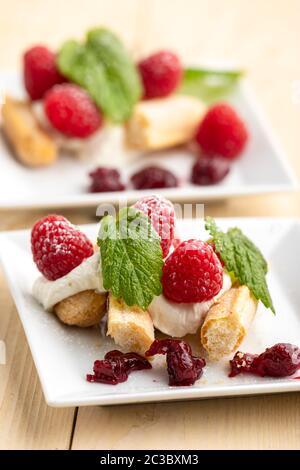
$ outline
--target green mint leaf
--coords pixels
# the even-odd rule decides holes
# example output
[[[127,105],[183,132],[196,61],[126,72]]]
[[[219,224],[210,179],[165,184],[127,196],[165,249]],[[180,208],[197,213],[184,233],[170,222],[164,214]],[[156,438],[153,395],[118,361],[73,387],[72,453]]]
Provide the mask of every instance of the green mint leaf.
[[[69,79],[84,88],[94,100],[97,105],[110,120],[117,123],[125,121],[130,115],[136,102],[140,99],[142,91],[139,75],[135,65],[120,40],[111,32],[103,27],[88,31],[85,44],[72,40],[66,41],[61,48],[59,52],[57,62],[60,72]]]
[[[100,248],[101,256],[103,283],[105,289],[110,290],[116,298],[122,298],[128,306],[137,305],[145,311],[154,297],[160,295],[162,290],[161,281],[163,260],[159,237],[146,216],[136,209],[132,208],[125,208],[120,210],[119,215],[115,218],[109,215],[102,219],[97,242]]]
[[[199,98],[203,101],[210,104],[226,97],[233,91],[238,81],[243,75],[243,71],[239,70],[217,70],[202,68],[186,68],[184,71],[183,79],[180,87],[177,93],[191,95]]]
[[[241,285],[247,285],[254,296],[257,300],[261,300],[265,307],[270,308],[274,314],[275,312],[274,306],[268,288],[266,280],[266,274],[268,270],[267,263],[261,252],[251,240],[243,234],[239,228],[230,228],[226,233],[219,230],[213,218],[207,217],[205,220],[205,227],[209,232],[212,238],[216,251],[220,256],[225,265],[227,271],[239,281]]]

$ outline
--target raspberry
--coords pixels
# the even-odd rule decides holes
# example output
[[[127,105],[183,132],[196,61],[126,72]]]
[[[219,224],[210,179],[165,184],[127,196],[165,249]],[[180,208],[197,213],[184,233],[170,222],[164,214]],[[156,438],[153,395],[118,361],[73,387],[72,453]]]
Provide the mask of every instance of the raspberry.
[[[118,170],[110,168],[99,167],[89,173],[89,175],[92,181],[89,190],[91,192],[100,192],[119,191],[123,191],[125,188],[124,184],[120,180],[120,174]]]
[[[245,146],[248,139],[248,133],[244,123],[233,108],[226,104],[217,104],[209,109],[201,123],[196,134],[196,140],[206,154],[211,155],[219,155],[230,159],[234,159],[241,153]]]
[[[69,137],[85,138],[88,137],[101,127],[102,123],[102,117],[99,110],[86,92],[75,84],[60,84],[49,90],[45,97],[44,106],[45,113],[50,122],[55,129]]]
[[[181,239],[176,237],[176,233],[175,236],[175,238],[174,238],[172,243],[174,251],[182,242],[182,240]]]
[[[223,281],[223,270],[220,262],[211,245],[199,240],[189,240],[181,243],[171,255],[166,259],[163,269],[162,283],[164,295],[170,300],[179,303],[190,303],[206,301],[211,299],[218,294],[222,287]]]
[[[47,91],[55,85],[64,81],[64,79],[60,74],[56,66],[56,54],[43,45],[37,45],[25,52],[23,59],[24,69],[24,79],[25,87],[32,100],[37,100],[42,98]]]
[[[93,246],[85,234],[74,227],[64,216],[50,215],[36,222],[32,229],[31,236],[31,246],[34,262],[41,273],[49,280],[55,280],[65,275],[79,265],[86,258],[90,257],[93,253]]]
[[[175,175],[171,172],[161,167],[150,166],[143,169],[136,173],[131,177],[131,181],[135,189],[154,189],[174,187],[178,187],[178,181]]]
[[[172,93],[177,88],[181,81],[183,73],[182,66],[178,57],[173,53],[169,51],[162,51],[156,53],[141,61],[138,65],[142,80],[144,89],[144,98],[149,99],[153,98],[164,97]]]
[[[174,238],[175,222],[175,213],[173,204],[168,200],[164,198],[156,196],[149,196],[141,199],[132,207],[134,207],[142,212],[147,215],[153,227],[159,235],[161,240],[161,246],[163,254],[165,258],[168,254]]]
[[[214,156],[209,158],[199,158],[194,165],[192,169],[192,173],[191,178],[192,183],[199,185],[208,185],[215,184],[223,180],[228,173],[230,169],[230,165],[228,160],[222,157],[218,157]]]

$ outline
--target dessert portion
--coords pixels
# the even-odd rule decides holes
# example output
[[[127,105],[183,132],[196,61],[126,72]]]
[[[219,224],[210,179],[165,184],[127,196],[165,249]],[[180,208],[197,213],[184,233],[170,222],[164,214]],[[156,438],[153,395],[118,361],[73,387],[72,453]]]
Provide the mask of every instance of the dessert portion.
[[[150,196],[138,200],[133,206],[122,208],[116,216],[107,215],[101,220],[96,249],[86,235],[61,216],[51,215],[38,221],[32,229],[31,240],[33,258],[41,275],[33,284],[33,294],[46,310],[51,311],[65,324],[86,327],[97,325],[106,313],[107,332],[121,351],[117,350],[107,353],[104,359],[94,363],[94,375],[88,375],[89,381],[115,384],[127,380],[130,371],[151,368],[146,358],[165,353],[170,385],[193,385],[201,376],[206,363],[223,359],[236,352],[254,320],[259,301],[275,312],[266,279],[268,266],[260,250],[240,229],[235,227],[223,232],[210,217],[206,218],[205,227],[209,233],[207,241],[196,239],[180,241],[176,235],[176,219],[173,203],[161,197]],[[266,374],[262,374],[261,357],[238,352],[231,361],[232,376],[244,371],[262,375],[270,375],[265,362],[271,357],[273,361],[290,359],[296,350],[286,346],[279,346],[262,356]],[[194,356],[189,342],[183,339],[187,335],[194,335],[205,353],[205,358]],[[157,340],[156,331],[162,332],[166,338]],[[282,366],[283,371],[293,369]],[[299,366],[298,356],[295,365]]]
[[[71,157],[84,157],[93,163],[97,157],[97,166],[88,172],[92,182],[85,190],[92,192],[122,191],[126,189],[150,189],[176,187],[183,184],[206,185],[216,184],[224,179],[230,171],[231,162],[242,155],[249,139],[247,127],[237,111],[223,100],[234,87],[242,74],[240,71],[227,71],[187,68],[174,52],[166,50],[156,52],[135,62],[121,40],[111,30],[102,27],[89,30],[82,41],[66,40],[56,52],[41,44],[30,47],[23,55],[23,81],[27,96],[22,101],[8,95],[4,103],[2,115],[4,133],[20,163],[32,168],[53,165],[64,151]],[[167,160],[154,167],[146,160],[158,151],[171,149],[180,146],[195,157],[193,165],[188,158],[186,164],[191,166],[188,177],[182,179],[180,174],[175,175]],[[137,174],[133,172],[125,183],[122,175],[116,176],[117,172],[133,158],[144,162]],[[111,179],[109,173],[115,175]]]
[[[107,293],[103,287],[101,273],[99,252],[94,253],[94,248],[91,242],[82,232],[78,230],[66,219],[62,216],[51,215],[36,222],[31,233],[31,245],[34,262],[42,275],[35,282],[32,289],[33,294],[46,310],[53,311],[64,324],[87,327],[97,324],[106,312]]]

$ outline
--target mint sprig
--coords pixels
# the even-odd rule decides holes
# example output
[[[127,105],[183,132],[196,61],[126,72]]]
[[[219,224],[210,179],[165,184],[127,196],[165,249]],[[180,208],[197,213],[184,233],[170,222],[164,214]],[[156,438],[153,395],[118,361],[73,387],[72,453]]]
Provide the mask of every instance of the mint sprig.
[[[83,43],[73,40],[66,41],[62,46],[58,54],[57,63],[60,72],[71,81],[76,83],[87,91],[104,114],[108,119],[115,123],[123,123],[131,114],[135,103],[140,99],[142,92],[142,87],[138,71],[130,55],[118,37],[106,28],[95,28],[87,33],[85,42]]]
[[[102,219],[97,242],[100,248],[101,254],[102,271],[104,288],[111,291],[116,298],[122,298],[128,306],[138,305],[141,309],[146,310],[154,297],[160,295],[162,290],[161,281],[163,260],[159,237],[146,216],[136,209],[132,208],[125,208],[120,210],[119,215],[115,218],[109,215]]]
[[[209,104],[225,98],[227,96],[233,91],[236,85],[244,73],[242,70],[223,70],[204,68],[186,68],[184,71],[182,83],[178,90],[178,93],[185,94],[197,97],[205,102]]]
[[[222,232],[217,226],[213,218],[207,217],[205,220],[205,227],[209,232],[212,238],[216,251],[220,256],[228,272],[238,280],[241,285],[247,285],[249,289],[257,300],[261,300],[265,307],[271,309],[274,314],[275,311],[266,280],[266,274],[268,270],[267,263],[261,252],[251,240],[238,228],[231,228],[226,232]]]

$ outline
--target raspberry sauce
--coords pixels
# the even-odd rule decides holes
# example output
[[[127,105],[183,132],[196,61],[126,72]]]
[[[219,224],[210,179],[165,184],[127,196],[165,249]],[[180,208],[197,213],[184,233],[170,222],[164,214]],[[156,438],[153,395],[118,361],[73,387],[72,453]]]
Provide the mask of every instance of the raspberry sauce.
[[[105,192],[122,191],[125,189],[125,185],[122,183],[120,174],[118,170],[113,168],[98,167],[89,173],[89,176],[91,180],[91,183],[88,191],[94,193],[99,192]]]
[[[267,349],[259,355],[245,353],[238,351],[230,362],[230,370],[229,377],[234,377],[242,372],[249,373],[263,377],[265,376],[274,377],[284,377],[293,375],[300,367],[300,349],[294,345],[286,343],[279,343]]]
[[[211,157],[204,157],[198,159],[193,166],[192,170],[191,179],[191,183],[198,185],[208,185],[215,184],[223,180],[230,171],[230,164],[228,160],[222,157],[213,156]]]
[[[136,173],[130,178],[134,188],[139,190],[144,189],[158,189],[163,188],[178,187],[179,183],[177,178],[172,172],[161,167],[150,166],[141,170]]]
[[[150,348],[145,354],[147,356],[153,356],[157,354],[166,354],[168,375],[169,375],[169,386],[189,386],[194,384],[201,376],[206,363],[203,358],[193,356],[191,348],[189,344],[181,340],[171,339],[164,339],[162,340],[155,340],[152,344]]]
[[[88,382],[94,382],[115,385],[124,382],[128,379],[128,376],[131,372],[146,369],[151,369],[152,367],[148,360],[136,353],[123,353],[117,350],[113,350],[105,354],[104,360],[95,360],[93,370],[94,374],[87,374],[86,378]]]

